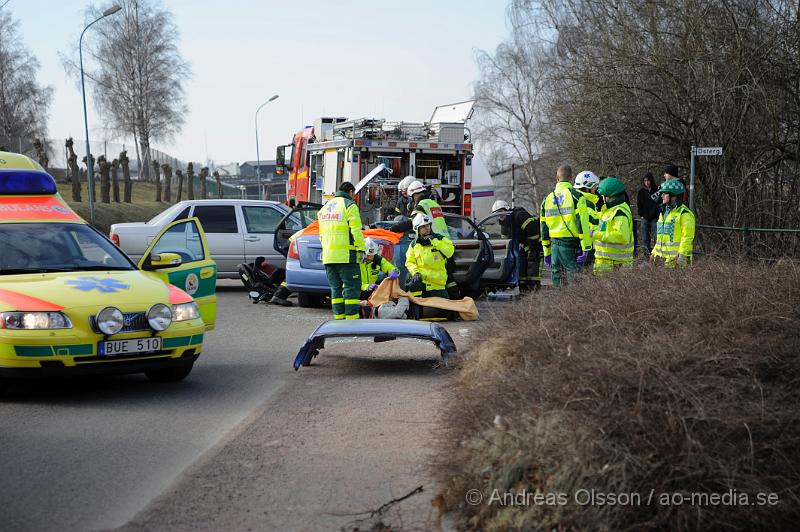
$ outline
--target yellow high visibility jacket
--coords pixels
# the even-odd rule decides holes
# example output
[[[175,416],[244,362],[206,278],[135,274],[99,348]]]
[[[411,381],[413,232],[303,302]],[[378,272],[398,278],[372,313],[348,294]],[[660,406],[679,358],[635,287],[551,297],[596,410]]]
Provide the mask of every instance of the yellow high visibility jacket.
[[[379,255],[376,255],[372,262],[367,263],[362,261],[360,267],[361,271],[362,291],[366,291],[371,284],[377,283],[381,272],[388,274],[397,268],[390,262]]]
[[[420,273],[427,290],[442,290],[446,288],[447,279],[446,262],[455,252],[454,244],[449,239],[438,234],[431,234],[431,245],[423,245],[414,240],[409,247],[406,256],[406,267],[410,276]]]
[[[600,215],[598,211],[597,204],[600,197],[595,194],[581,190],[577,191],[586,199],[585,207],[579,208],[579,214],[583,227],[588,227],[589,230],[598,228]]]
[[[362,224],[358,207],[346,193],[338,192],[335,197],[329,200],[318,213],[319,228],[322,247],[322,264],[338,264],[355,263],[357,259],[357,251],[364,251],[365,247],[362,231]]]
[[[426,197],[418,202],[410,216],[411,219],[418,213],[428,214],[432,221],[432,231],[444,237],[449,237],[449,230],[440,205],[434,200]]]
[[[589,227],[581,222],[580,211],[586,208],[586,199],[567,182],[558,182],[554,191],[549,194],[542,203],[541,208],[540,225],[541,241],[545,258],[551,254],[551,238],[565,239],[572,238],[579,240],[583,251],[590,251],[592,247],[592,240],[588,237]]]
[[[674,266],[679,255],[685,257],[689,263],[693,252],[693,243],[695,235],[695,216],[689,208],[682,204],[675,207],[668,208],[660,214],[657,225],[656,245],[653,249],[652,254],[665,260],[666,265]]]
[[[632,265],[634,257],[634,245],[633,220],[630,206],[623,201],[604,210],[600,217],[598,228],[592,235],[594,242],[595,254],[594,272],[607,271],[618,265]]]

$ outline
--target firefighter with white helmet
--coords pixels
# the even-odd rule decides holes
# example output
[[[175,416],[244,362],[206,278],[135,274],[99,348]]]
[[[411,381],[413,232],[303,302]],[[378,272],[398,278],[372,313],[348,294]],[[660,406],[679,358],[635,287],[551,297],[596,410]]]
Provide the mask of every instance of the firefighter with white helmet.
[[[406,287],[407,291],[416,296],[448,298],[447,284],[448,274],[446,263],[453,256],[455,249],[453,242],[448,238],[434,232],[433,221],[427,214],[419,213],[414,216],[412,223],[416,236],[410,245],[406,255],[406,266],[409,276]]]
[[[389,279],[396,279],[400,276],[397,268],[390,262],[381,256],[379,243],[372,238],[365,238],[365,252],[360,266],[361,276],[361,300],[367,300],[373,290],[377,287],[381,274],[385,274]]]
[[[516,240],[519,244],[522,251],[519,272],[519,291],[526,291],[538,289],[541,283],[541,250],[539,218],[530,214],[527,210],[519,207],[513,208],[504,200],[496,200],[492,207],[492,213],[501,214],[499,218],[502,235]]]
[[[411,211],[411,200],[408,193],[408,188],[411,183],[415,181],[415,177],[410,175],[403,178],[398,184],[398,199],[394,211],[397,216],[408,217]]]
[[[600,220],[600,215],[604,202],[603,198],[598,192],[598,188],[600,184],[600,178],[591,171],[586,170],[581,172],[575,177],[574,184],[574,189],[579,192],[585,198],[585,203],[578,207],[577,211],[583,227],[588,227],[589,230],[597,228]],[[594,263],[594,248],[588,252],[588,256],[584,264],[584,268]]]

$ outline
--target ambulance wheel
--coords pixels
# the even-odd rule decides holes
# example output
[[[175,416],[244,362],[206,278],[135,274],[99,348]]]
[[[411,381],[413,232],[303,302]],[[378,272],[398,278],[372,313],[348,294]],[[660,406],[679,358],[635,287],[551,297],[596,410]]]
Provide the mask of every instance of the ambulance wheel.
[[[7,392],[10,386],[10,384],[8,380],[1,378],[0,379],[0,397],[3,397]]]
[[[298,302],[300,307],[305,308],[322,308],[324,301],[324,296],[318,294],[303,292],[298,292]]]
[[[166,368],[149,370],[144,373],[148,379],[154,382],[177,382],[183,380],[189,375],[193,368],[193,362],[184,365]]]

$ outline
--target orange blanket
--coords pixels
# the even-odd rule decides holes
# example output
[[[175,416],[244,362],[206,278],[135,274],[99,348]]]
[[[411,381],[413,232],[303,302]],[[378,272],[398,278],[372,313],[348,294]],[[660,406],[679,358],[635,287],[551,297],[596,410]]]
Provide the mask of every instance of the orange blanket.
[[[398,244],[402,236],[402,233],[396,233],[382,229],[367,229],[362,231],[365,238],[368,237],[388,241],[393,244]],[[295,234],[296,236],[305,235],[319,235],[319,226],[318,221],[314,221],[304,229]]]

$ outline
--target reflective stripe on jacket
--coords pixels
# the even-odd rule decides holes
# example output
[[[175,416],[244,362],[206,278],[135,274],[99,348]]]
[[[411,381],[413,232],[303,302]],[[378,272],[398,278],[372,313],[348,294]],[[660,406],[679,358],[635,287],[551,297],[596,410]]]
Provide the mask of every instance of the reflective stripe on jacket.
[[[357,206],[348,195],[340,192],[326,203],[318,213],[319,228],[322,247],[322,264],[333,264],[352,263],[356,262],[356,251],[364,251],[364,240],[362,232],[362,225],[359,210]]]
[[[540,220],[541,230],[541,240],[545,256],[550,256],[550,244],[551,238],[567,239],[572,238],[580,241],[580,246],[585,252],[592,249],[592,241],[588,235],[589,227],[584,227],[578,213],[585,208],[586,199],[572,187],[570,182],[558,182],[554,191],[549,194],[542,203]]]
[[[447,278],[446,262],[454,253],[454,244],[447,238],[437,234],[433,234],[430,246],[419,244],[416,240],[411,243],[406,255],[406,267],[410,276],[420,273],[427,290],[442,290],[446,288]]]
[[[390,262],[378,254],[372,261],[368,263],[362,261],[360,266],[361,270],[361,277],[362,291],[366,291],[371,284],[377,283],[381,272],[388,275],[390,272],[396,270],[396,267]]]
[[[662,212],[658,218],[656,242],[651,254],[664,259],[666,263],[673,263],[677,261],[678,254],[691,259],[693,250],[693,242],[695,235],[695,216],[689,208],[682,204],[669,210],[666,214]]]
[[[595,251],[595,271],[606,270],[617,264],[629,265],[633,264],[634,252],[633,221],[630,206],[623,202],[603,211],[600,217],[598,229],[594,232],[592,237],[594,241]]]
[[[415,207],[414,211],[411,216],[412,219],[416,212],[421,212],[428,215],[432,221],[432,231],[444,237],[449,237],[449,230],[440,205],[435,200],[428,198],[426,198],[419,201]]]

